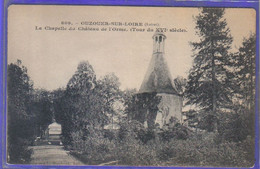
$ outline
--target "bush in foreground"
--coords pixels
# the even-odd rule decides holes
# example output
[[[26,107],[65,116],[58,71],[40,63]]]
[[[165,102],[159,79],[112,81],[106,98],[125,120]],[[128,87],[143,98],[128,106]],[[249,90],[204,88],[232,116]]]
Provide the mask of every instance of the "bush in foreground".
[[[241,142],[217,141],[217,135],[209,132],[195,133],[184,139],[181,137],[173,137],[170,139],[166,139],[159,134],[154,133],[153,137],[149,136],[151,135],[150,130],[146,130],[134,122],[135,125],[130,125],[130,127],[123,127],[122,130],[116,131],[110,131],[114,135],[113,139],[104,137],[105,133],[102,130],[100,131],[91,132],[84,141],[81,133],[77,132],[73,134],[73,142],[72,151],[76,156],[89,165],[97,165],[109,162],[114,161],[113,165],[144,166],[203,166],[226,167],[251,167],[254,163],[254,142],[253,138],[249,137],[245,140]],[[180,132],[174,132],[178,134]]]

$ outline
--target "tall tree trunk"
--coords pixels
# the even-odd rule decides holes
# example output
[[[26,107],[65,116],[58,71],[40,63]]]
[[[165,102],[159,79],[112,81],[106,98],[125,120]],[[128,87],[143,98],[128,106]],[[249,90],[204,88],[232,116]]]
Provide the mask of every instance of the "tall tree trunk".
[[[212,84],[213,82],[212,86],[213,84],[212,88],[213,86],[212,97],[213,97],[212,100],[212,110],[213,130],[215,132],[217,132],[217,125],[215,115],[216,117],[216,108],[217,104],[216,101],[217,103],[216,92],[216,72],[215,57],[213,52],[212,57]]]

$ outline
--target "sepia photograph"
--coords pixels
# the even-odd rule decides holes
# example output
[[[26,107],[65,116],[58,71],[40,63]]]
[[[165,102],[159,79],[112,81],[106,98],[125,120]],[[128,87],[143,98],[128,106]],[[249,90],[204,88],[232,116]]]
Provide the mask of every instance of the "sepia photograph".
[[[256,10],[249,8],[172,7],[110,6],[33,5],[10,5],[8,9],[7,32],[7,92],[6,163],[17,164],[59,166],[120,166],[207,167],[253,167],[256,161],[255,156],[256,58]]]

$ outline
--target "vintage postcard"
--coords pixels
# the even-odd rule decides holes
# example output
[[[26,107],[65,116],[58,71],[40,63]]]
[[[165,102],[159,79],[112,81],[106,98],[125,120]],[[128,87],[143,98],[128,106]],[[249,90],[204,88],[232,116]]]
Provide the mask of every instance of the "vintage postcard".
[[[214,167],[252,167],[255,163],[255,125],[256,35],[256,10],[247,8],[149,7],[37,5],[12,5],[8,7],[7,44],[7,135],[6,160],[8,164],[54,165],[97,166],[173,166]]]

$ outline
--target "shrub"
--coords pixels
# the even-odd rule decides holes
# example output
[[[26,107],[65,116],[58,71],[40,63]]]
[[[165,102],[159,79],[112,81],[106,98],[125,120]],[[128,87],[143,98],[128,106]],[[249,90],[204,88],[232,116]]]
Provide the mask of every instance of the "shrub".
[[[150,129],[147,129],[139,131],[138,135],[138,139],[141,141],[145,144],[151,140],[154,140],[157,136],[158,138],[156,131]]]
[[[255,141],[253,137],[249,136],[243,141],[238,143],[238,147],[239,147],[241,152],[245,158],[246,162],[245,160],[245,166],[250,166],[251,168],[254,164],[255,160]]]
[[[103,136],[104,132],[97,130],[93,131],[90,131],[87,137],[84,136],[84,132],[82,131],[77,131],[72,133],[73,142],[72,147],[72,154],[76,155],[79,158],[83,161],[87,163],[87,164],[94,165],[106,162],[107,161],[114,160],[115,156],[114,154],[115,144],[113,141],[108,139]]]
[[[145,128],[144,128],[143,124],[138,121],[134,120],[133,120],[129,122],[124,122],[120,124],[120,128],[118,134],[119,141],[120,140],[125,140],[130,137],[131,138],[137,139],[141,137],[144,133],[145,132]]]
[[[148,165],[151,166],[157,166],[160,164],[159,161],[156,156],[156,152],[154,148],[150,145],[146,145],[144,144],[139,140],[134,139],[133,136],[131,139],[130,136],[126,142],[120,141],[122,142],[118,142],[117,147],[115,150],[116,152],[117,158],[119,161],[119,165],[123,165],[140,166]]]
[[[116,138],[116,132],[112,130],[104,130],[104,138],[108,138],[111,142],[111,140],[115,140]]]
[[[154,131],[145,129],[140,123],[136,121],[128,125],[126,124],[121,124],[121,128],[117,133],[114,131],[91,130],[87,131],[88,134],[85,138],[83,131],[72,132],[73,144],[73,153],[88,165],[95,165],[111,161],[117,161],[117,165],[144,166],[200,166],[223,167],[249,167],[253,165],[254,159],[254,141],[250,136],[242,142],[217,141],[218,134],[212,132],[202,131],[198,131],[195,133],[189,132],[189,137],[183,139],[180,131],[187,130],[181,126],[176,126],[176,129],[166,130],[167,132],[172,131],[169,135],[173,137],[166,138],[158,135]],[[116,136],[111,139],[106,136],[110,131]]]
[[[254,151],[254,147],[252,143],[253,141],[252,139],[248,139],[244,142],[239,143],[231,142],[222,142],[218,145],[215,141],[216,135],[212,133],[204,133],[202,138],[194,136],[186,140],[172,139],[169,141],[156,143],[157,157],[161,160],[161,165],[170,166],[203,166],[226,167],[249,167],[253,165],[254,160],[254,156],[252,152]],[[152,144],[155,145],[155,143]]]
[[[16,140],[16,144],[12,144],[8,145],[9,154],[9,158],[8,162],[15,164],[28,164],[31,159],[31,154],[33,153],[32,149],[29,149],[27,145],[29,145],[29,144],[28,140],[22,139],[21,138]]]
[[[191,130],[188,128],[184,126],[179,123],[177,123],[172,127],[165,127],[160,134],[160,135],[164,141],[169,141],[174,138],[175,139],[179,139],[184,140],[188,138],[191,134]]]
[[[220,120],[218,129],[219,133],[219,137],[227,141],[232,141],[237,142],[245,140],[249,134],[252,138],[254,135],[254,112],[250,112],[249,110],[240,106],[236,112],[222,113],[220,115]]]

